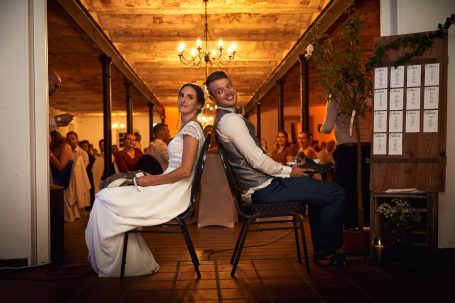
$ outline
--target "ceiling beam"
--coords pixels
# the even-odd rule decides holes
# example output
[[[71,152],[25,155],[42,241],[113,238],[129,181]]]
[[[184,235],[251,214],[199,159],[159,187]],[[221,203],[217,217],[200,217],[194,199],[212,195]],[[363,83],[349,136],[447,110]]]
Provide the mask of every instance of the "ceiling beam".
[[[351,0],[332,0],[325,8],[318,17],[308,28],[302,36],[301,36],[293,47],[283,60],[275,69],[266,80],[264,85],[259,89],[245,107],[245,112],[247,113],[255,109],[255,104],[267,95],[270,90],[276,86],[277,81],[283,78],[292,67],[298,60],[300,55],[305,53],[305,50],[309,43],[311,33],[315,28],[317,23],[321,33],[326,32],[346,11],[347,6],[353,1]]]
[[[139,92],[148,100],[155,103],[155,108],[164,114],[164,107],[155,96],[143,82],[120,53],[95,21],[87,10],[76,0],[57,0],[64,9],[101,50],[106,55],[112,58],[113,63],[128,80],[132,82]]]

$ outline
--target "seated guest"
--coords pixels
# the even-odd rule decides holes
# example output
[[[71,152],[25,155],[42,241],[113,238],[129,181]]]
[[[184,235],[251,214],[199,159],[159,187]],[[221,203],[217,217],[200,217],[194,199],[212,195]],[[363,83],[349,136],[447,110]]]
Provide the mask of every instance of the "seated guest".
[[[232,167],[238,187],[242,192],[242,199],[244,203],[271,203],[283,201],[300,201],[309,205],[309,219],[314,251],[315,249],[314,260],[320,265],[339,265],[343,263],[343,259],[337,251],[342,245],[344,190],[336,184],[317,180],[308,177],[308,173],[313,169],[301,168],[297,165],[290,167],[278,163],[267,156],[263,151],[259,141],[255,136],[254,126],[240,115],[236,113],[237,95],[234,85],[225,72],[217,71],[209,75],[206,81],[206,86],[210,97],[217,105],[217,115],[215,121],[215,129],[218,140],[226,152],[228,160]]]
[[[135,142],[135,148],[137,148],[141,150],[142,151],[141,139],[142,137],[140,133],[139,132],[135,132],[134,135],[135,135],[135,139],[134,144]]]
[[[318,159],[320,160],[319,164],[325,164],[330,162],[335,163],[335,162],[332,155],[335,148],[335,142],[334,140],[330,140],[318,153]]]
[[[124,148],[120,151],[115,154],[115,162],[120,172],[125,172],[134,171],[135,166],[140,157],[143,155],[142,151],[139,149],[134,147],[135,143],[136,136],[131,133],[126,133],[124,140]]]
[[[50,147],[50,166],[52,177],[52,183],[61,186],[66,189],[69,184],[73,162],[73,154],[70,145],[66,143],[65,138],[57,131],[52,131],[50,134],[51,138]]]
[[[111,148],[112,155],[116,156],[114,155],[117,154],[119,152],[119,148],[117,144],[113,144]]]
[[[311,145],[310,136],[308,132],[302,131],[298,133],[298,140],[299,148],[297,152],[296,158],[294,159],[297,163],[298,162],[306,157],[313,159],[317,159],[317,153],[313,148]]]
[[[282,130],[278,132],[276,138],[275,144],[272,153],[271,158],[277,162],[282,164],[286,164],[288,162],[292,161],[295,155],[290,144],[288,140],[288,135],[286,131]]]
[[[159,162],[164,172],[168,166],[169,157],[168,152],[168,148],[167,146],[170,138],[170,134],[169,129],[167,124],[162,123],[158,123],[153,127],[154,140],[150,144],[145,151],[144,153],[152,156]]]

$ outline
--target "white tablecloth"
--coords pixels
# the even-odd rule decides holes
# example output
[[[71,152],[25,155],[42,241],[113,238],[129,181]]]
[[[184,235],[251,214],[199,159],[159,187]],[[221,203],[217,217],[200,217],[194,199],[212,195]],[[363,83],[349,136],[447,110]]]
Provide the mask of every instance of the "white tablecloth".
[[[199,202],[198,219],[198,227],[202,227],[212,225],[225,226],[231,228],[233,228],[238,220],[237,212],[232,197],[219,154],[217,153],[208,153],[205,166],[201,182],[201,190]]]

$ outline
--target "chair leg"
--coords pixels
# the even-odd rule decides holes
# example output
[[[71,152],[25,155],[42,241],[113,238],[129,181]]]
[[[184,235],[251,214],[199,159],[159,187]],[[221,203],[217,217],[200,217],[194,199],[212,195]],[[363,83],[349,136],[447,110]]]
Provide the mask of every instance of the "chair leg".
[[[124,275],[126,262],[127,248],[128,244],[128,240],[129,232],[125,232],[124,237],[123,249],[122,256],[121,266],[120,279],[122,280],[124,279]]]
[[[242,232],[239,236],[238,242],[238,246],[236,251],[234,251],[233,255],[234,259],[233,266],[231,273],[231,276],[234,276],[236,271],[237,265],[239,261],[240,257],[246,238],[249,228],[250,225],[252,221],[256,217],[251,217],[246,221],[245,220],[244,225],[242,228]]]
[[[199,267],[199,261],[195,250],[190,236],[186,227],[186,224],[182,221],[184,220],[176,219],[179,224],[181,231],[183,235],[189,252],[192,260],[193,265],[197,274],[197,278],[201,278],[201,274],[198,265]]]
[[[239,235],[237,239],[236,245],[233,251],[232,258],[231,256],[230,264],[233,264],[235,257],[237,254],[237,252],[241,238],[241,236],[244,232],[245,227],[246,229],[246,224],[244,223],[241,228]]]
[[[293,218],[293,223],[296,246],[297,256],[298,263],[301,263],[301,256],[300,247],[298,231],[298,220],[296,217],[296,215],[294,215]]]
[[[310,274],[310,268],[309,263],[308,250],[307,246],[305,233],[304,228],[304,222],[302,217],[300,216],[298,216],[298,220],[300,223],[301,232],[302,242],[304,250],[304,256],[305,260],[306,268],[307,273]]]

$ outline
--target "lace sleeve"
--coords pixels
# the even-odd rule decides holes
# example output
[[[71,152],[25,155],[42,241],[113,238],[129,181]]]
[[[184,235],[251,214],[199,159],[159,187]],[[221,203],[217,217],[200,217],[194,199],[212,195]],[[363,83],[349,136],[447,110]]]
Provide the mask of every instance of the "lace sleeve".
[[[203,132],[200,125],[196,122],[192,121],[188,123],[187,123],[182,130],[182,135],[189,135],[200,141],[203,137]]]

